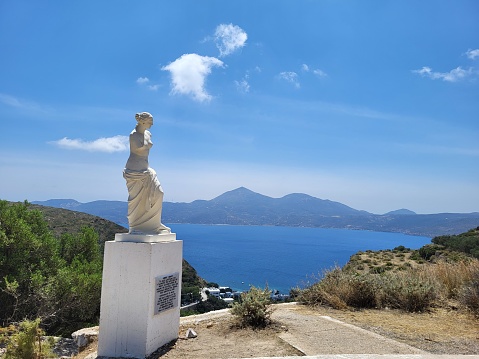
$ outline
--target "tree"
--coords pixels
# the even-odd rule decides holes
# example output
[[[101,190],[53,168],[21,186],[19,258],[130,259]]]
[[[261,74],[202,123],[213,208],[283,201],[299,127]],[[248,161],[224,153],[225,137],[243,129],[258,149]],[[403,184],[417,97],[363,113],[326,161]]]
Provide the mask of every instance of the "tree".
[[[40,211],[28,209],[28,202],[11,204],[5,201],[0,201],[0,303],[0,319],[4,322],[11,320],[17,320],[33,316],[41,298],[38,294],[40,289],[44,286],[48,278],[55,275],[61,265],[61,261],[58,255],[58,243],[49,230]]]
[[[4,325],[13,321],[17,322],[26,318],[33,320],[40,317],[51,333],[68,334],[84,325],[97,324],[99,316],[102,272],[102,259],[97,234],[92,228],[84,227],[79,233],[62,235],[59,239],[55,238],[48,228],[48,224],[39,210],[31,210],[28,202],[20,203],[11,203],[0,200],[0,320]]]

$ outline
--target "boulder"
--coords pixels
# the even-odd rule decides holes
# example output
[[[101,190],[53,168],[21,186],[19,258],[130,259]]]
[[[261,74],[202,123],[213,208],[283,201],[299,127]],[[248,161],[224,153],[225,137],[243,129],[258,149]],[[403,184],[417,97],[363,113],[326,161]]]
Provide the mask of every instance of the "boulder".
[[[99,329],[98,325],[97,327],[85,328],[81,329],[71,334],[72,337],[75,341],[80,351],[87,347],[89,343],[90,343],[95,339],[98,337]]]

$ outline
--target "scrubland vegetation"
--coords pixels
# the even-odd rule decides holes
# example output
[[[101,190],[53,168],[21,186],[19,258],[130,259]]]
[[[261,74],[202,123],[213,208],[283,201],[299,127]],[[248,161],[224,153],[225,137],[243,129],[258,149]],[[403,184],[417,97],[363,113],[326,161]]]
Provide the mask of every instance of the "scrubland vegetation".
[[[49,209],[46,220],[41,211],[28,203],[11,203],[0,200],[0,327],[7,327],[12,323],[19,323],[25,319],[33,321],[41,319],[41,326],[48,334],[69,336],[73,331],[90,326],[97,325],[99,320],[103,254],[103,241],[107,238],[113,238],[118,226],[112,226],[111,232],[105,232],[104,220],[84,214],[56,209]],[[200,287],[203,281],[185,260],[183,266],[183,287]],[[101,240],[96,230],[83,224],[89,223],[87,217],[95,224],[99,221],[103,231]],[[69,220],[71,224],[67,229],[66,224]],[[75,225],[78,218],[81,225]]]
[[[30,209],[27,203],[10,204],[5,201],[0,201],[0,303],[0,320],[3,326],[26,319],[41,318],[42,323],[50,333],[63,334],[98,322],[101,289],[102,257],[97,233],[91,228],[83,227],[79,233],[73,234],[65,233],[59,237],[54,237],[40,211]]]
[[[391,250],[374,252],[370,251],[356,253],[344,268],[333,268],[325,272],[321,279],[303,290],[296,291],[298,301],[311,305],[328,305],[336,309],[357,308],[388,308],[399,309],[409,312],[420,312],[436,307],[445,307],[466,310],[479,317],[479,236],[479,227],[459,235],[435,237],[431,244],[414,251],[401,246]]]

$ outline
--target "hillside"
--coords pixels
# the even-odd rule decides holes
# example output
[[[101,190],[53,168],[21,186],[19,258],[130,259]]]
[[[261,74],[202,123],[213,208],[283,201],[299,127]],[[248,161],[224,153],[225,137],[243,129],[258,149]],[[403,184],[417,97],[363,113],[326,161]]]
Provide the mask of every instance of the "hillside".
[[[354,209],[341,203],[317,198],[301,193],[290,194],[280,198],[272,198],[252,191],[244,187],[227,192],[211,200],[197,200],[190,203],[179,203],[165,202],[163,206],[163,222],[171,224],[176,223],[244,225],[262,225],[331,228],[340,228],[389,232],[395,232],[432,237],[439,235],[448,235],[461,233],[479,225],[479,213],[458,213],[416,214],[412,211],[405,209],[401,209],[380,215]],[[70,199],[39,202],[32,202],[38,204],[70,209],[100,216],[121,225],[126,226],[127,202],[115,201],[97,201],[86,203],[81,203]]]
[[[43,213],[44,218],[47,222],[50,230],[57,236],[66,233],[79,233],[82,227],[87,226],[93,227],[99,235],[99,239],[101,243],[115,239],[115,233],[126,233],[129,231],[124,227],[105,219],[86,213],[74,211],[69,209],[49,207],[36,204],[32,204],[30,208],[39,210]],[[188,286],[201,286],[205,281],[199,276],[194,268],[185,260],[183,260],[183,285]],[[56,204],[64,205],[65,201],[59,200]],[[69,199],[70,203],[80,203]],[[49,202],[51,205],[55,202]],[[72,208],[79,208],[77,206]]]

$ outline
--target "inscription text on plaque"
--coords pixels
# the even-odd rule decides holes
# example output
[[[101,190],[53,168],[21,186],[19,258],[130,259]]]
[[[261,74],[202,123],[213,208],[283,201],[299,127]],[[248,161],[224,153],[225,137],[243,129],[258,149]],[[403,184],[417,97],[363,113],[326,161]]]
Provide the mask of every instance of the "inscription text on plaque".
[[[168,275],[160,276],[155,278],[155,306],[154,313],[155,315],[167,310],[174,308],[178,306],[179,290],[179,272]]]

